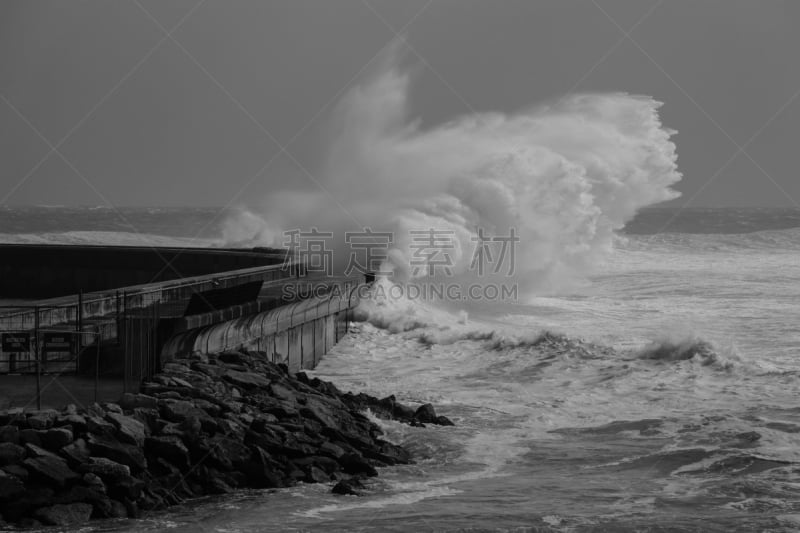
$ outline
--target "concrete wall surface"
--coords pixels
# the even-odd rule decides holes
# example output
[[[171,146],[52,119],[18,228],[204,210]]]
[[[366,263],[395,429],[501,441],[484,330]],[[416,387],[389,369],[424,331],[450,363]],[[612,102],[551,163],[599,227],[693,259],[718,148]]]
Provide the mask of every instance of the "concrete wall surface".
[[[264,312],[239,318],[222,323],[180,332],[166,341],[161,352],[162,364],[174,358],[182,357],[195,353],[217,353],[229,350],[246,349],[264,352],[272,362],[286,364],[293,373],[301,369],[313,369],[328,350],[346,334],[349,321],[353,319],[353,310],[358,304],[360,290],[364,284],[359,284],[340,294],[333,294],[307,299]]]

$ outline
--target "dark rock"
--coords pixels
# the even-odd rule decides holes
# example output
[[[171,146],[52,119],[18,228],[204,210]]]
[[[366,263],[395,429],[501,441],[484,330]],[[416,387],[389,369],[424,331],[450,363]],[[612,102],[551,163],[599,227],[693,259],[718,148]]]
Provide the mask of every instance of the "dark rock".
[[[97,435],[114,436],[115,428],[113,424],[97,416],[90,416],[86,418],[88,432]]]
[[[25,491],[25,486],[23,482],[19,477],[9,474],[4,470],[0,470],[0,500],[5,500],[13,498],[21,494]]]
[[[432,404],[428,403],[420,406],[416,411],[414,417],[419,421],[423,423],[435,423],[437,416],[434,408]]]
[[[42,436],[41,440],[45,448],[56,452],[73,441],[73,432],[69,429],[65,427],[58,427],[46,431]]]
[[[119,405],[115,403],[106,403],[102,405],[104,406],[103,407],[106,412],[106,414],[111,413],[123,414],[123,410],[120,405]]]
[[[188,469],[190,464],[189,451],[179,437],[175,436],[159,436],[146,438],[144,444],[146,453],[162,457],[182,470]]]
[[[35,476],[59,487],[63,487],[68,483],[79,477],[77,473],[70,469],[65,460],[52,456],[44,456],[42,457],[28,458],[23,463],[30,473]]]
[[[83,475],[83,480],[86,485],[93,490],[100,493],[105,494],[106,492],[106,485],[98,475],[94,473],[88,472]]]
[[[260,375],[249,372],[243,372],[228,369],[222,376],[225,380],[233,384],[246,390],[249,389],[267,387],[270,383],[268,379]]]
[[[71,426],[74,433],[75,432],[84,432],[88,430],[86,419],[85,417],[78,414],[65,414],[57,417],[54,423],[55,427]]]
[[[123,442],[135,445],[140,447],[143,446],[145,438],[145,426],[139,421],[132,417],[110,411],[106,416],[106,420],[112,423],[116,429],[119,439]]]
[[[89,473],[94,474],[107,481],[122,478],[129,477],[131,472],[129,466],[121,464],[104,457],[90,457],[87,463],[83,464],[78,467],[78,471],[82,473]]]
[[[116,499],[119,499],[124,502],[127,500],[134,502],[140,497],[145,486],[145,482],[132,476],[126,476],[114,480],[114,481],[107,483],[107,491],[109,496]]]
[[[19,427],[12,425],[6,425],[0,428],[0,442],[9,442],[15,444],[19,444]]]
[[[362,474],[371,477],[377,476],[378,474],[374,467],[370,464],[362,457],[355,454],[346,454],[339,458],[339,462],[345,473],[356,475]]]
[[[36,458],[41,457],[46,457],[59,458],[57,455],[45,449],[34,444],[29,443],[25,445],[25,449],[28,456]]]
[[[331,490],[332,493],[342,495],[351,495],[360,496],[363,494],[357,489],[362,489],[365,487],[358,478],[351,478],[339,481]]]
[[[85,503],[75,503],[71,504],[59,504],[38,509],[33,515],[43,523],[48,525],[65,526],[73,526],[83,524],[90,518],[92,511],[92,505]]]
[[[108,458],[116,462],[129,466],[132,472],[136,473],[147,468],[147,463],[142,450],[135,446],[119,442],[113,439],[102,436],[90,435],[88,441],[88,446],[93,455]]]
[[[45,430],[52,427],[58,413],[54,411],[43,411],[27,417],[27,424],[31,429],[40,430]]]
[[[2,442],[0,445],[0,466],[13,464],[21,462],[27,455],[24,447],[8,442]]]
[[[60,453],[70,461],[74,465],[80,464],[87,461],[90,455],[90,451],[84,439],[80,438],[61,449]]]
[[[6,473],[18,478],[24,482],[28,479],[29,475],[28,471],[22,466],[18,464],[3,466],[2,470]]]
[[[184,400],[162,400],[158,403],[162,417],[172,422],[180,422],[190,417],[201,417],[208,416],[206,412],[196,407],[192,402]]]
[[[454,426],[455,424],[448,418],[445,416],[441,415],[436,417],[435,424],[443,426]]]
[[[41,437],[42,433],[40,430],[32,429],[22,429],[19,433],[19,443],[22,445],[29,443],[38,446],[42,446],[42,441]]]

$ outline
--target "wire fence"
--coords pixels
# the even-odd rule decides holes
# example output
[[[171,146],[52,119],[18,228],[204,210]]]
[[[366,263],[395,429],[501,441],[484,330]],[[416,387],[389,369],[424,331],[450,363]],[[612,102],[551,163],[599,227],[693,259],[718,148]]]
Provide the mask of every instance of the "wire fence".
[[[189,314],[200,314],[228,307],[239,302],[257,300],[261,290],[297,275],[283,264],[230,271],[216,276],[205,276],[98,292],[31,305],[0,305],[0,373],[6,386],[0,387],[0,407],[29,407],[35,402],[36,408],[62,406],[66,403],[86,404],[99,398],[116,400],[122,393],[138,391],[140,385],[160,370],[160,348],[170,334],[173,322]]]

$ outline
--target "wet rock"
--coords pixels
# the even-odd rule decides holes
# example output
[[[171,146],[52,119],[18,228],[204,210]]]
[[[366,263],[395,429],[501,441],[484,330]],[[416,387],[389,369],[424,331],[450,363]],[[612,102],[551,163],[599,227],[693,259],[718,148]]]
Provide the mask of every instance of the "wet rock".
[[[455,425],[450,419],[445,416],[440,415],[436,417],[435,424],[443,426],[453,426]]]
[[[353,475],[365,475],[371,477],[378,476],[377,470],[362,457],[355,454],[351,454],[346,454],[339,458],[339,462],[345,473]]]
[[[331,492],[335,494],[344,495],[350,495],[361,496],[362,492],[358,489],[362,489],[365,487],[358,478],[350,478],[339,481],[332,489]]]
[[[59,504],[38,509],[33,515],[44,524],[60,526],[71,526],[83,524],[90,518],[92,511],[92,505],[85,503],[75,503],[71,504]]]
[[[416,411],[414,415],[414,418],[423,423],[435,423],[437,416],[434,408],[432,404],[428,403],[420,406]]]

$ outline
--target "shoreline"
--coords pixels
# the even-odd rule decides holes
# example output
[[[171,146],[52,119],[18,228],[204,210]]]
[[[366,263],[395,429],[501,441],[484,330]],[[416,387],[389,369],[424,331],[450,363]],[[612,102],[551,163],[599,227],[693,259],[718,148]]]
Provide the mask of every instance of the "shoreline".
[[[20,407],[0,412],[0,525],[11,523],[25,528],[43,525],[78,526],[93,518],[137,518],[144,512],[164,509],[192,498],[233,492],[240,489],[289,487],[299,483],[334,483],[332,493],[359,495],[361,478],[379,475],[376,468],[414,462],[406,449],[381,439],[382,430],[362,413],[368,408],[374,415],[418,426],[428,424],[453,425],[449,418],[438,416],[430,403],[415,409],[397,402],[393,396],[381,399],[364,394],[343,393],[334,385],[299,372],[290,376],[287,367],[269,362],[261,352],[230,351],[212,355],[198,355],[164,364],[164,370],[142,386],[140,394],[123,394],[118,403],[93,404],[81,410],[72,404],[63,409],[24,412]]]

